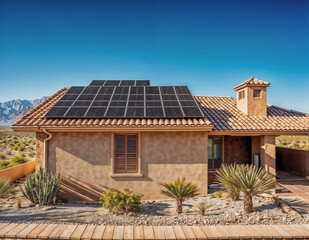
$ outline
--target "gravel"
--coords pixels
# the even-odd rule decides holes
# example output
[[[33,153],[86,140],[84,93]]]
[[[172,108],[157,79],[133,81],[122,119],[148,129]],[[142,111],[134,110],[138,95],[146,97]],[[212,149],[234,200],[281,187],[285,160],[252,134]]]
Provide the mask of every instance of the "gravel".
[[[239,224],[243,225],[254,224],[304,224],[309,223],[309,215],[307,211],[300,212],[302,216],[301,220],[285,213],[279,208],[269,199],[262,197],[254,197],[254,212],[249,214],[243,214],[243,201],[242,197],[239,201],[232,201],[223,197],[222,199],[213,198],[209,195],[196,197],[183,203],[183,213],[178,216],[175,212],[175,201],[171,200],[167,200],[147,201],[143,202],[142,212],[134,214],[124,215],[114,215],[110,214],[104,209],[100,205],[96,205],[67,203],[53,206],[37,206],[23,200],[22,204],[22,208],[18,209],[13,206],[14,199],[9,199],[1,202],[0,211],[0,221],[9,222],[26,222],[49,223],[53,222],[66,223],[88,223],[118,225],[151,225],[155,226],[166,225],[218,225]],[[206,202],[212,205],[206,212],[205,216],[201,216],[199,212],[194,206],[200,202]],[[299,200],[297,196],[293,200]]]

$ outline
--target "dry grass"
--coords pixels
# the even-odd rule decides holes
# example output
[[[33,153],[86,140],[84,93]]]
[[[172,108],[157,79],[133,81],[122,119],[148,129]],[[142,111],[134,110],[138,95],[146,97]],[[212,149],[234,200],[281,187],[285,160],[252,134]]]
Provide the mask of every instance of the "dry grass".
[[[309,150],[309,137],[307,136],[280,136],[276,138],[276,146],[278,147],[282,147],[296,149],[305,150]]]

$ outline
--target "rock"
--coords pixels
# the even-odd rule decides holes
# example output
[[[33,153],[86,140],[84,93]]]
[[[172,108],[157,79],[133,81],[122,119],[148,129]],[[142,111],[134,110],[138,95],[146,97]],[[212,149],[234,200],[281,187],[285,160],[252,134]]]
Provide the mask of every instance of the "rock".
[[[51,210],[57,208],[54,206],[50,206],[48,207],[44,207],[40,210],[45,211]]]
[[[269,216],[265,216],[264,215],[263,220],[273,220],[277,219],[277,218]]]
[[[209,211],[216,211],[220,209],[219,207],[215,206],[210,208],[209,207]]]
[[[12,205],[8,204],[6,205],[4,206],[6,207],[12,207]]]
[[[134,212],[130,212],[126,215],[129,217],[131,217],[135,216],[135,213]]]
[[[226,220],[226,223],[234,223],[238,220],[235,218],[230,218]]]

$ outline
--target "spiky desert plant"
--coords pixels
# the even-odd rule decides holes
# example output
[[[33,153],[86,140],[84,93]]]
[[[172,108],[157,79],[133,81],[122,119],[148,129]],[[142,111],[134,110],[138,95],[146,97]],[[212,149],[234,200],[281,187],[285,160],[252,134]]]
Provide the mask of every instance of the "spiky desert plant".
[[[161,194],[163,194],[167,196],[175,199],[177,203],[177,207],[176,212],[179,214],[183,213],[182,212],[182,203],[187,199],[198,195],[198,188],[196,183],[190,182],[186,183],[186,178],[177,178],[174,183],[170,182],[165,183],[161,183],[159,184],[165,188],[166,189],[162,190],[161,189]]]
[[[216,172],[216,179],[219,184],[224,187],[227,192],[228,197],[235,201],[239,199],[240,191],[233,183],[233,175],[234,177],[237,173],[238,169],[238,165],[235,163],[233,164],[223,164]]]
[[[253,212],[253,205],[252,198],[258,194],[265,193],[269,191],[275,187],[275,181],[274,177],[269,174],[262,168],[258,168],[254,165],[238,165],[239,171],[232,178],[232,182],[234,186],[241,190],[244,194],[244,213],[249,213]]]
[[[209,204],[205,202],[201,202],[197,204],[196,203],[195,208],[196,208],[198,209],[202,216],[204,216],[207,209],[211,207],[212,205],[213,204]]]
[[[33,203],[41,205],[47,205],[52,204],[59,190],[60,186],[60,174],[54,175],[51,173],[47,173],[41,166],[38,171],[34,173],[30,173],[26,175],[26,181],[24,185],[24,187],[20,187],[21,191],[25,197],[31,201]]]
[[[14,191],[15,191],[16,187],[15,185],[11,183],[8,179],[0,178],[0,198],[1,198],[10,193]]]

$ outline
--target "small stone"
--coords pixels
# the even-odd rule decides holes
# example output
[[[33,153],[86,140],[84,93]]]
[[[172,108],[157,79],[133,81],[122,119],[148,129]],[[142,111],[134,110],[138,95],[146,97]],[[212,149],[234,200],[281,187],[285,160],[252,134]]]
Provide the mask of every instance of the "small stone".
[[[228,223],[234,223],[238,220],[235,218],[230,218],[225,221]]]
[[[4,206],[6,207],[12,207],[12,205],[8,204],[6,205]]]
[[[42,211],[46,211],[51,210],[57,208],[54,206],[49,206],[51,207],[46,207],[42,208]]]
[[[135,216],[135,213],[134,212],[130,212],[126,215],[129,217],[131,217]]]

